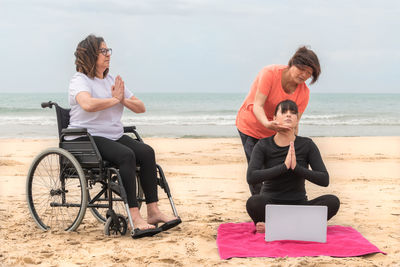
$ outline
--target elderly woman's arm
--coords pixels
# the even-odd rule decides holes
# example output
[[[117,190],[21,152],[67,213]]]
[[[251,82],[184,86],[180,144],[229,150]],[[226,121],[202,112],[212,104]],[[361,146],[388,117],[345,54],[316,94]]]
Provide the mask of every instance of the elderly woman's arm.
[[[136,113],[144,113],[146,110],[143,102],[137,98],[133,96],[130,98],[124,98],[121,102],[124,106],[128,108],[132,111]]]
[[[124,97],[125,88],[124,86],[124,82],[120,76],[121,75],[118,75],[115,80],[115,84],[112,88],[113,96],[116,96],[125,107],[136,113],[144,113],[146,110],[143,102],[134,96],[127,98]]]
[[[76,99],[78,103],[82,108],[83,109],[88,112],[94,112],[106,109],[120,103],[120,100],[116,97],[107,98],[103,99],[97,98],[93,98],[89,92],[82,91],[84,92],[81,92],[76,95]]]

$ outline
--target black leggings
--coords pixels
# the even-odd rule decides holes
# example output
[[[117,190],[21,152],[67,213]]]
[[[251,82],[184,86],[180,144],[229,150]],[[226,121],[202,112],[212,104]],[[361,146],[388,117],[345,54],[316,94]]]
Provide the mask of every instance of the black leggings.
[[[122,181],[127,194],[128,202],[129,207],[138,207],[138,202],[136,196],[136,164],[140,164],[140,172],[139,174],[141,186],[145,195],[146,203],[158,202],[157,183],[157,174],[154,150],[148,145],[138,141],[124,134],[121,138],[115,141],[107,138],[97,136],[93,136],[96,145],[103,159],[112,163],[118,166]],[[81,137],[74,140],[87,140],[87,137]]]
[[[324,195],[311,200],[290,201],[274,200],[269,199],[266,194],[258,194],[260,195],[255,195],[249,198],[246,204],[246,208],[249,215],[256,225],[257,222],[265,222],[265,204],[275,204],[298,205],[314,205],[327,206],[328,210],[328,220],[334,216],[338,212],[340,205],[340,200],[334,195]]]
[[[247,135],[238,130],[243,146],[245,153],[248,164],[254,147],[259,140],[253,137]],[[249,188],[252,195],[256,195],[259,194],[261,189],[262,183],[258,183],[260,184],[249,184]]]

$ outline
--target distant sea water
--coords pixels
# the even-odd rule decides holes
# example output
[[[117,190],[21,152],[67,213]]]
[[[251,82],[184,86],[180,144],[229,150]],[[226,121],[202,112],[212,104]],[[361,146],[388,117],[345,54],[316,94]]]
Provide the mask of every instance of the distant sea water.
[[[140,134],[145,137],[239,137],[235,125],[236,114],[247,93],[138,93],[137,97],[145,103],[147,111],[142,114],[135,114],[127,110],[123,113],[123,125],[136,125]],[[400,136],[400,94],[321,94],[311,93],[309,104],[300,122],[299,135],[307,136]],[[64,107],[68,107],[67,93],[28,93],[22,94],[0,93],[0,138],[57,138],[55,109],[42,109],[39,103],[51,100]]]

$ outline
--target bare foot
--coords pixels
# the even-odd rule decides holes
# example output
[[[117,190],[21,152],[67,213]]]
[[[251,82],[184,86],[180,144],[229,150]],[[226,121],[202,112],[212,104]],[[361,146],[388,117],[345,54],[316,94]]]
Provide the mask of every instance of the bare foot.
[[[263,222],[258,222],[256,225],[256,232],[259,233],[265,233],[265,223]]]
[[[141,230],[152,229],[156,228],[155,226],[146,222],[140,214],[138,209],[136,208],[131,209],[131,213],[133,224],[135,228],[139,228]]]
[[[155,226],[147,223],[140,214],[139,210],[137,207],[133,207],[129,209],[130,211],[131,217],[135,228],[138,228],[142,230],[155,228]]]
[[[160,223],[164,223],[177,219],[177,217],[171,217],[166,215],[161,212],[158,212],[150,215],[148,215],[147,222],[150,224],[154,225]]]
[[[144,219],[140,217],[141,218],[137,218],[133,220],[133,223],[135,228],[139,228],[140,230],[153,229],[156,227],[152,224],[147,223]]]

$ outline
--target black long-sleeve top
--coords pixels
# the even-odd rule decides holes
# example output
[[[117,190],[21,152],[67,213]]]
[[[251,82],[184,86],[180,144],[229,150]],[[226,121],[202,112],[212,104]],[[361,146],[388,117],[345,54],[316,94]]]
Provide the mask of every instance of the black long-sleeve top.
[[[322,186],[328,186],[329,182],[329,175],[324,164],[319,151],[316,145],[310,138],[297,136],[294,142],[295,151],[297,163],[294,170],[288,169],[284,163],[290,146],[281,147],[276,144],[272,136],[258,141],[253,150],[249,164],[247,174],[247,182],[250,184],[264,183],[263,184],[260,194],[267,194],[271,199],[280,200],[302,200],[307,199],[305,188],[305,181],[306,179],[315,184]],[[309,168],[311,165],[311,171]]]

